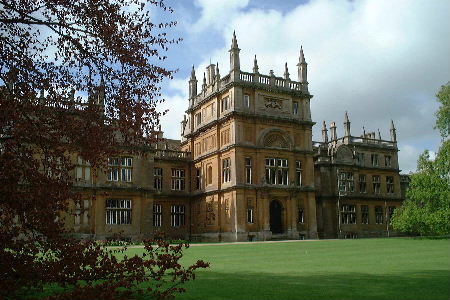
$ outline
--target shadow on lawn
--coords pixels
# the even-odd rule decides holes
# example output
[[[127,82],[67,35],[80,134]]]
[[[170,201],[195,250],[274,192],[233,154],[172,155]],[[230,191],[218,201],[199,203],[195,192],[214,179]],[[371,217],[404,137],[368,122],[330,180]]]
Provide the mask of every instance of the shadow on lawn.
[[[186,285],[188,292],[177,296],[177,299],[281,299],[378,299],[395,299],[399,300],[414,299],[428,299],[445,300],[449,299],[449,272],[441,270],[431,270],[414,273],[400,273],[396,275],[376,275],[355,273],[318,274],[306,277],[298,275],[291,276],[257,273],[238,274],[220,273],[209,271],[199,272],[197,279],[193,282]]]

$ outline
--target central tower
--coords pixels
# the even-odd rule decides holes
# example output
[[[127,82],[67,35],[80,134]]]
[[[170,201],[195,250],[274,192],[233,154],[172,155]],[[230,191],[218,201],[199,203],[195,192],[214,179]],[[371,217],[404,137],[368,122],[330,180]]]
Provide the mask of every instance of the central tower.
[[[317,233],[313,165],[312,130],[310,103],[312,96],[308,93],[307,66],[302,48],[299,53],[298,81],[290,80],[287,63],[283,77],[277,77],[271,69],[269,76],[260,74],[256,56],[254,60],[253,73],[240,71],[240,49],[234,32],[230,49],[230,72],[224,76],[220,76],[218,64],[210,64],[204,74],[201,89],[197,94],[197,79],[193,68],[189,85],[189,106],[182,124],[182,150],[193,152],[191,187],[192,194],[191,217],[192,239],[222,241],[264,240],[290,238],[317,238]]]

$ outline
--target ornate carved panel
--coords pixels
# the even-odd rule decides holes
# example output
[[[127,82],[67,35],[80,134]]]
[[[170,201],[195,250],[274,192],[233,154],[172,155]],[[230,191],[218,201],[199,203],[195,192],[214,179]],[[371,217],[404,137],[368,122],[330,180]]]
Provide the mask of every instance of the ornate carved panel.
[[[265,147],[274,148],[279,148],[288,149],[290,145],[286,138],[281,135],[282,134],[276,133],[269,133],[265,138],[263,144]]]
[[[280,99],[271,98],[265,97],[265,106],[266,108],[279,109],[281,110],[282,108],[282,100]]]

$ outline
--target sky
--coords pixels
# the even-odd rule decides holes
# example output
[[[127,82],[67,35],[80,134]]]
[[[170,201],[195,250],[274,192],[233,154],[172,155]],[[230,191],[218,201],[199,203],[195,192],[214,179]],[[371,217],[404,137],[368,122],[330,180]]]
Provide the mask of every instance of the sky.
[[[171,33],[173,37],[180,36],[184,40],[178,45],[173,45],[167,53],[168,59],[164,63],[167,67],[178,70],[173,79],[162,84],[162,92],[166,102],[159,108],[170,111],[161,118],[165,138],[180,139],[180,123],[188,104],[188,84],[191,68],[195,66],[197,77],[201,85],[202,74],[209,62],[218,63],[222,78],[229,72],[229,50],[233,31],[235,30],[240,50],[241,70],[251,72],[255,54],[258,58],[259,72],[267,75],[272,68],[276,76],[282,76],[286,61],[293,80],[297,80],[297,66],[300,46],[303,46],[308,68],[309,91],[314,96],[311,102],[312,120],[317,123],[313,129],[313,141],[320,141],[322,124],[325,119],[328,127],[333,120],[338,124],[338,136],[342,136],[344,115],[347,110],[351,124],[351,134],[360,137],[364,125],[366,132],[381,130],[381,137],[388,140],[391,118],[397,129],[400,168],[403,173],[414,172],[419,154],[426,149],[437,152],[440,142],[438,131],[433,129],[438,105],[435,96],[441,86],[450,80],[450,1],[444,0],[346,0],[275,1],[271,0],[170,0],[165,2],[176,11],[169,17],[179,23]],[[155,19],[162,18],[155,12]]]

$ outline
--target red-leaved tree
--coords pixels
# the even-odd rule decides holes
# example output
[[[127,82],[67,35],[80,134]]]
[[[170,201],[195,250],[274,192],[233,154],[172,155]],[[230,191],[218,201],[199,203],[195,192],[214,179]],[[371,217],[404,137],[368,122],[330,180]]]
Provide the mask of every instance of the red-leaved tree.
[[[101,169],[107,158],[117,153],[119,146],[126,145],[132,148],[149,142],[149,134],[158,123],[158,113],[156,109],[160,95],[158,84],[165,78],[171,78],[174,72],[158,66],[169,44],[178,43],[179,39],[170,39],[166,33],[176,22],[169,22],[158,24],[152,22],[150,9],[159,10],[167,14],[173,12],[160,1],[128,0],[111,1],[107,0],[0,0],[0,298],[50,296],[58,298],[101,299],[125,298],[136,292],[145,292],[157,298],[167,298],[182,290],[178,285],[194,277],[194,270],[208,265],[201,261],[189,267],[180,266],[183,245],[171,246],[161,240],[152,242],[159,246],[146,245],[146,256],[117,258],[117,254],[97,243],[72,239],[64,229],[61,213],[68,212],[68,201],[78,202],[80,197],[73,188],[70,174],[74,167],[69,155],[76,153],[91,162],[93,169]],[[50,295],[41,292],[43,287],[51,287]]]

